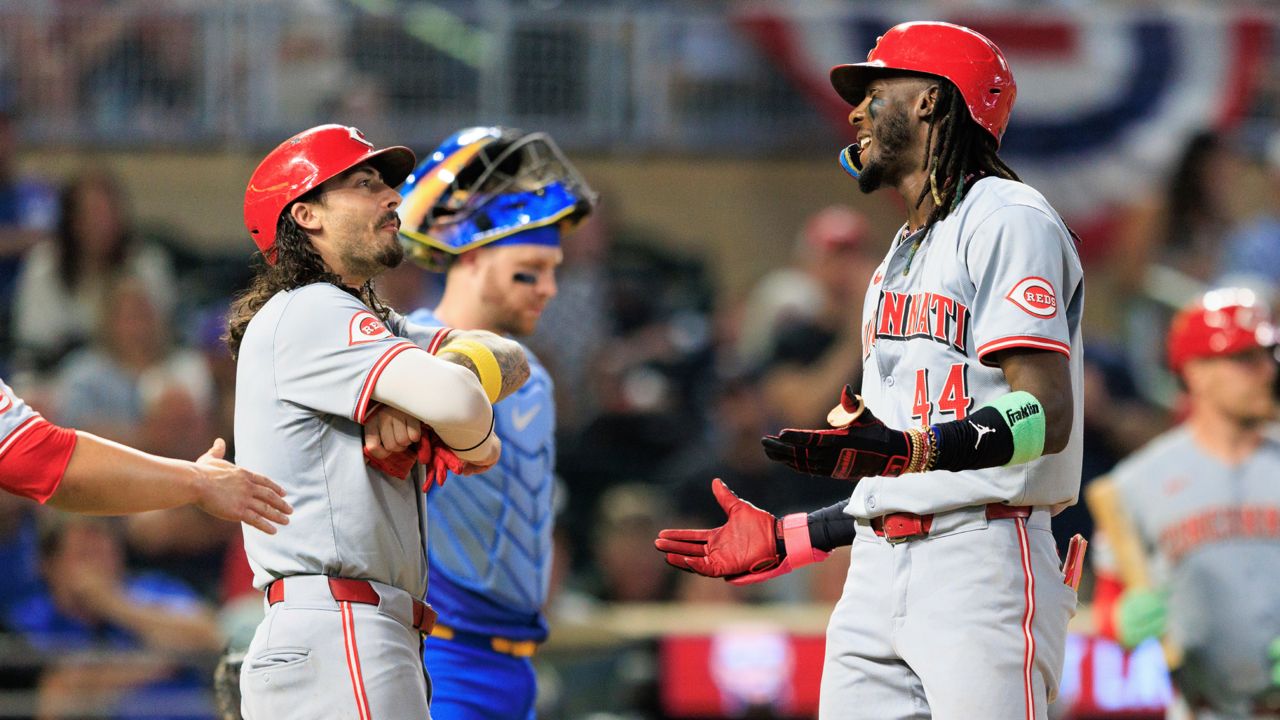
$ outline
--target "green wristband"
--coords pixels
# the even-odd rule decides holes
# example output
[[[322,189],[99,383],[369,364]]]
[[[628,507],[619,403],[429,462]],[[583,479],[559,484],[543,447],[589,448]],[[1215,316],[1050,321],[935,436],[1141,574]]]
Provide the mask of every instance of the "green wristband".
[[[1024,391],[1015,391],[1007,394],[988,404],[997,410],[1010,429],[1013,440],[1013,454],[1005,466],[1012,466],[1028,462],[1040,457],[1043,453],[1045,436],[1045,416],[1043,407],[1033,395]]]

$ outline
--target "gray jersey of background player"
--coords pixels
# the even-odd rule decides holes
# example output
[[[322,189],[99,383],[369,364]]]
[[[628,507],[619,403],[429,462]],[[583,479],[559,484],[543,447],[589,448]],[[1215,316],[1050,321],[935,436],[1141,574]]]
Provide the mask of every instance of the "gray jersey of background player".
[[[1191,409],[1185,423],[1157,438],[1115,468],[1110,476],[1147,558],[1152,590],[1128,589],[1120,602],[1119,631],[1129,645],[1164,626],[1166,638],[1181,654],[1181,663],[1174,675],[1177,688],[1199,718],[1254,718],[1256,706],[1267,696],[1280,700],[1276,658],[1269,655],[1280,634],[1280,473],[1280,436],[1272,390],[1276,379],[1274,332],[1250,290],[1226,289],[1211,292],[1176,316],[1168,341],[1171,364],[1183,379]],[[1146,625],[1147,632],[1136,632],[1124,625]]]
[[[460,459],[485,468],[497,460],[501,446],[493,432],[493,402],[520,386],[528,372],[521,348],[492,334],[456,333],[489,348],[500,376],[486,378],[431,354],[449,335],[445,330],[417,328],[383,306],[372,289],[371,278],[404,258],[397,238],[399,194],[393,189],[411,170],[415,159],[406,147],[375,149],[356,129],[329,124],[302,132],[274,149],[255,170],[245,194],[245,223],[266,260],[229,314],[228,343],[237,358],[236,445],[242,465],[277,475],[296,511],[287,532],[270,537],[246,528],[244,544],[257,587],[268,591],[270,606],[247,651],[241,676],[242,708],[245,718],[429,716],[429,692],[420,663],[420,632],[430,628],[422,602],[427,583],[422,472],[406,478],[392,476],[367,462],[362,424],[380,402],[422,420]]]
[[[800,472],[856,481],[850,501],[816,513],[782,518],[780,539],[774,522],[734,521],[761,512],[724,502],[730,521],[713,537],[663,531],[658,544],[673,565],[723,575],[769,575],[798,554],[804,563],[839,544],[853,544],[848,580],[828,626],[819,715],[824,718],[947,717],[1045,718],[1063,669],[1067,624],[1077,602],[1073,586],[1064,581],[1050,527],[1051,512],[1077,500],[1081,461],[1083,279],[1074,237],[1051,206],[995,155],[1017,91],[1000,49],[978,33],[952,24],[924,22],[899,25],[885,33],[864,63],[833,68],[832,85],[853,108],[849,120],[859,139],[840,156],[864,193],[892,187],[906,202],[907,220],[872,278],[862,310],[863,398],[845,390],[826,430],[784,430],[763,440],[768,456]]]

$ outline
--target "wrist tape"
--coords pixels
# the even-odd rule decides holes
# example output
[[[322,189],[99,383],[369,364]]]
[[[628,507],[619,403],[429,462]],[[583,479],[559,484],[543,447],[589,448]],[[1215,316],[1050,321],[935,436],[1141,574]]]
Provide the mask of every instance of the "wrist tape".
[[[496,402],[500,394],[502,386],[502,374],[497,361],[491,350],[478,341],[467,339],[460,339],[450,342],[438,351],[441,353],[450,352],[464,356],[471,360],[475,367],[480,381],[490,403]]]

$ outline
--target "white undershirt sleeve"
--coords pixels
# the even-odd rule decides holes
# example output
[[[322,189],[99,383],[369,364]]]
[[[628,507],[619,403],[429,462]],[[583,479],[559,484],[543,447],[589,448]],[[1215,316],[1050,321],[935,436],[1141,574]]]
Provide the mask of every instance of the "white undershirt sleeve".
[[[461,459],[472,462],[482,462],[492,459],[500,445],[493,431],[493,409],[477,377],[465,367],[439,359],[420,349],[414,348],[395,355],[381,372],[373,390],[373,399],[401,410],[431,427],[449,447],[455,450]]]

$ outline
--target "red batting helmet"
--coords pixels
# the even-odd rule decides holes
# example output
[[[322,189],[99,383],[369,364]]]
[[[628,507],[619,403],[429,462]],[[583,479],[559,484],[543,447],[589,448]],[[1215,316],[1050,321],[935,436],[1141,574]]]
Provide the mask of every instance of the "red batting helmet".
[[[308,129],[283,142],[266,156],[252,174],[246,190],[244,202],[244,221],[255,243],[270,263],[275,263],[276,228],[282,211],[293,202],[322,183],[356,166],[368,162],[379,171],[384,182],[393,187],[397,186],[411,173],[416,161],[414,154],[407,147],[395,146],[377,150],[357,128],[334,124],[326,124]]]
[[[1270,323],[1268,309],[1251,290],[1240,288],[1226,288],[1208,292],[1199,299],[1181,310],[1173,319],[1167,340],[1169,365],[1174,371],[1180,373],[1188,361],[1197,358],[1228,355],[1259,347],[1270,347],[1276,344],[1277,337],[1275,327]]]
[[[1010,68],[998,47],[984,36],[968,28],[944,22],[907,22],[893,27],[880,37],[864,63],[838,65],[830,71],[832,85],[844,100],[855,107],[863,101],[867,85],[877,78],[900,74],[904,71],[940,77],[951,81],[961,93],[975,122],[986,130],[999,142],[1006,128],[1016,96],[1016,86]]]

